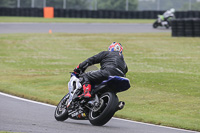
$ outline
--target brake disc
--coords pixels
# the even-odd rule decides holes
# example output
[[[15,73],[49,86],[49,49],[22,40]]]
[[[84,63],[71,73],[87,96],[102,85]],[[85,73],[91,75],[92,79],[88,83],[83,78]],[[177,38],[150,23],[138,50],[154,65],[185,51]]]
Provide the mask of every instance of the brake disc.
[[[95,106],[93,108],[93,112],[97,112],[101,110],[104,104],[104,100],[100,99],[100,102],[99,103],[95,103]]]

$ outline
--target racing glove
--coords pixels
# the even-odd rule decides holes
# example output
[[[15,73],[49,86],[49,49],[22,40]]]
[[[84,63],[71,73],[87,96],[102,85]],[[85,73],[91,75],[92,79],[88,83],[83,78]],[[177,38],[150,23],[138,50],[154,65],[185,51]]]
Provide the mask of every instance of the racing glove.
[[[80,74],[81,70],[79,67],[79,64],[74,70],[75,75],[76,74]]]

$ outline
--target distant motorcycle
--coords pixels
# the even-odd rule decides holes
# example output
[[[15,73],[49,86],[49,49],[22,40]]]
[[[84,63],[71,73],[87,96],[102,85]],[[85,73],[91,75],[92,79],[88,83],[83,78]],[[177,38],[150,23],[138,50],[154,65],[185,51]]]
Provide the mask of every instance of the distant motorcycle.
[[[64,96],[59,103],[56,108],[54,116],[57,121],[63,121],[69,118],[77,120],[89,120],[92,125],[101,126],[105,124],[112,118],[116,111],[120,110],[124,107],[125,103],[122,101],[119,102],[118,98],[116,94],[116,93],[124,91],[130,88],[130,84],[129,79],[123,77],[115,76],[111,76],[106,80],[104,80],[101,84],[97,85],[92,85],[92,90],[91,94],[92,96],[89,100],[81,99],[77,97],[83,93],[82,84],[81,86],[80,82],[78,78],[80,76],[72,72],[71,75],[70,81],[68,83],[68,87],[69,93]]]
[[[158,15],[158,19],[153,23],[153,28],[157,28],[158,26],[165,27],[167,30],[171,25],[171,21],[174,17],[173,13],[172,15],[168,16],[170,17],[164,18],[164,16],[162,15]]]

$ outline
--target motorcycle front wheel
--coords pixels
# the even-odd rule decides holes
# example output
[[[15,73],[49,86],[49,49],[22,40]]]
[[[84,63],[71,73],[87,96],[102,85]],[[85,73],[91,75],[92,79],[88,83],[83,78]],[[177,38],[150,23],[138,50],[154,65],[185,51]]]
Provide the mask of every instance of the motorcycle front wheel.
[[[157,21],[156,20],[153,24],[153,28],[157,28],[159,25]]]
[[[68,117],[67,105],[69,97],[69,94],[68,94],[64,96],[61,100],[57,106],[55,111],[54,116],[57,121],[63,121],[67,119]]]
[[[93,107],[93,109],[89,111],[89,115],[88,118],[91,124],[97,126],[101,126],[107,123],[113,116],[117,110],[119,100],[118,99],[117,95],[115,93],[111,92],[107,92],[103,94],[100,97],[100,103],[97,107]]]

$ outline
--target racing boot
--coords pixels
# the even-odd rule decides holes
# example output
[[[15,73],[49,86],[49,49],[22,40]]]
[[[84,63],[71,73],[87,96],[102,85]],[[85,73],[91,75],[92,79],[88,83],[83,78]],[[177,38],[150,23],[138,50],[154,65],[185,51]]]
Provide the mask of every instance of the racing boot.
[[[83,91],[85,92],[77,97],[82,98],[86,98],[87,99],[91,97],[91,93],[90,95],[91,91],[91,84],[84,84],[83,87]]]

